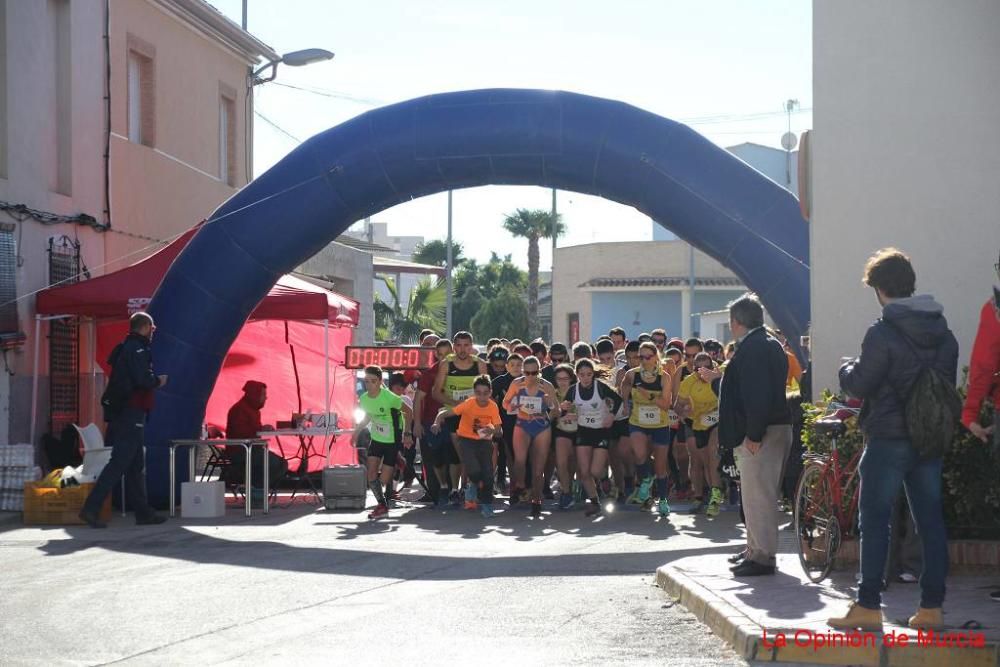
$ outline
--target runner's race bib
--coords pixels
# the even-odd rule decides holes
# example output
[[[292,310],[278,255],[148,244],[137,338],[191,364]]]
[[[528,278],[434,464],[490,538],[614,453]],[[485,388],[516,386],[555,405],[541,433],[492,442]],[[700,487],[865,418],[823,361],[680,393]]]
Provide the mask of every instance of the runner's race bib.
[[[654,405],[644,405],[638,407],[638,421],[641,426],[651,426],[658,425],[661,420],[661,412],[660,408]]]
[[[700,420],[701,424],[707,428],[711,428],[719,423],[719,411],[713,411],[702,416]]]
[[[602,420],[602,414],[598,411],[581,411],[578,417],[579,425],[587,428],[598,429],[603,427]]]
[[[540,397],[521,396],[519,402],[519,409],[524,413],[530,415],[540,415],[542,412],[543,399]]]
[[[679,421],[679,417],[675,411],[671,408],[668,412],[669,427],[674,427],[678,425]]]
[[[558,419],[558,427],[562,430],[568,432],[576,430],[578,423],[577,418],[577,414],[573,412],[570,412]]]
[[[466,390],[454,390],[452,393],[452,397],[455,402],[460,403],[470,398],[474,395],[474,389],[468,389]]]
[[[370,431],[373,436],[378,436],[382,438],[388,439],[393,437],[392,429],[392,425],[383,422],[373,421],[370,424]]]

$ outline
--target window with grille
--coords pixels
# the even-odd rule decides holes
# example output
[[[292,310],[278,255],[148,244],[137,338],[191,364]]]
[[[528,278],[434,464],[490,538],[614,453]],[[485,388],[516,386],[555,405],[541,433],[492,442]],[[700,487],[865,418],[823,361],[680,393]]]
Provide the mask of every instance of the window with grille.
[[[0,227],[0,334],[17,332],[19,328],[16,297],[17,297],[15,281],[17,256],[13,224],[3,223]]]
[[[49,338],[50,415],[50,432],[55,435],[59,434],[65,426],[79,422],[79,318],[73,317],[50,321]],[[49,273],[50,285],[78,283],[80,271],[80,246],[78,242],[64,236],[49,240]]]

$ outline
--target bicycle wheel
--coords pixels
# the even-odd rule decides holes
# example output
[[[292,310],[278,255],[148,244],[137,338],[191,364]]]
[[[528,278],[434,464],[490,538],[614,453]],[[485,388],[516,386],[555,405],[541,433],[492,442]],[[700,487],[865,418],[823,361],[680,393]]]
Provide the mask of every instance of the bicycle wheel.
[[[817,583],[823,580],[829,573],[840,541],[840,528],[833,505],[828,478],[825,474],[825,465],[818,463],[808,465],[803,471],[796,491],[794,513],[794,530],[797,537],[799,559],[805,573],[810,580]]]

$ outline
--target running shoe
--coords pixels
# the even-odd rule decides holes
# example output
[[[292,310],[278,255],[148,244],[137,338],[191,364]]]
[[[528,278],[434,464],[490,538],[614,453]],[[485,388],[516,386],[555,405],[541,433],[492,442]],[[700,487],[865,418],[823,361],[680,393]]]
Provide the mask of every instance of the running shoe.
[[[543,492],[543,498],[549,500],[554,500],[554,494],[549,484],[545,483],[543,486],[542,494]]]
[[[494,510],[491,504],[484,503],[479,507],[481,515],[485,518],[491,518],[494,514]]]
[[[628,502],[632,504],[643,504],[650,499],[653,477],[645,477],[630,497]]]
[[[459,506],[462,501],[461,495],[458,490],[453,490],[449,496],[449,501],[451,505],[455,506]]]
[[[651,511],[655,504],[654,500],[651,496],[642,503],[641,508],[644,511]]]
[[[387,517],[389,511],[387,506],[383,504],[379,504],[372,512],[368,514],[368,519],[371,521],[376,520]]]
[[[531,489],[524,489],[520,491],[519,503],[527,503],[531,502]]]
[[[602,479],[599,485],[599,489],[604,497],[609,497],[611,494],[611,489],[612,487],[610,479]]]
[[[591,501],[588,504],[583,514],[587,517],[592,517],[601,515],[603,511],[600,502],[595,503]]]
[[[541,507],[541,502],[532,502],[531,507],[530,516],[533,518],[539,518],[541,515],[542,505]]]
[[[466,503],[473,502],[477,499],[477,490],[475,486],[471,483],[466,486],[464,494]]]
[[[658,505],[658,512],[661,517],[667,517],[670,513],[670,509],[669,504],[666,498],[660,498]]]
[[[703,500],[699,498],[694,498],[688,513],[695,514],[700,513],[700,512],[704,505]]]
[[[446,508],[449,504],[449,496],[447,490],[443,488],[439,492],[436,505],[441,508]]]
[[[466,500],[464,503],[464,510],[476,511],[478,508],[478,502],[474,500]]]
[[[571,485],[572,490],[572,494],[575,501],[579,501],[583,500],[583,489],[582,485],[579,480],[574,480]]]
[[[712,517],[716,517],[720,512],[721,506],[723,499],[721,490],[717,488],[713,488],[711,494],[709,502],[706,511],[707,516]]]
[[[574,504],[574,499],[571,493],[562,493],[559,499],[558,506],[560,510],[568,510],[572,508]]]

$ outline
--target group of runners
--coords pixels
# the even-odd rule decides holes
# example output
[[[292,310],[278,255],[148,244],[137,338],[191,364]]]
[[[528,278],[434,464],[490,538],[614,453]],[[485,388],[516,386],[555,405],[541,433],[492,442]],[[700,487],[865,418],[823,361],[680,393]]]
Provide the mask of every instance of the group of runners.
[[[509,506],[529,505],[531,516],[539,517],[545,500],[555,501],[557,509],[568,512],[581,500],[587,517],[600,515],[609,503],[638,505],[663,517],[670,515],[670,500],[690,501],[691,511],[717,516],[723,503],[724,488],[717,436],[719,384],[731,349],[712,339],[670,339],[661,328],[629,342],[624,329],[616,327],[593,343],[577,342],[569,349],[563,343],[493,339],[478,353],[470,332],[458,332],[450,341],[425,330],[420,344],[436,348],[437,363],[417,376],[390,374],[387,387],[382,367],[365,368],[365,388],[358,403],[365,416],[355,429],[355,445],[370,437],[367,454],[369,484],[378,504],[369,518],[386,517],[395,494],[395,471],[401,468],[406,483],[413,478],[414,455],[419,447],[426,493],[421,501],[443,506],[462,506],[492,517],[498,496],[506,496]]]

